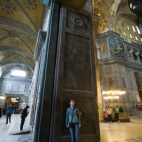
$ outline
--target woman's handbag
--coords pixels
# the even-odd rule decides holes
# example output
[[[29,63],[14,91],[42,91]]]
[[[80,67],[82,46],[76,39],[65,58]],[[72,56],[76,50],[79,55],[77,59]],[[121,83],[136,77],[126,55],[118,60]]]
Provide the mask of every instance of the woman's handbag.
[[[75,123],[70,122],[72,123],[69,123],[69,128],[73,128],[74,124]]]

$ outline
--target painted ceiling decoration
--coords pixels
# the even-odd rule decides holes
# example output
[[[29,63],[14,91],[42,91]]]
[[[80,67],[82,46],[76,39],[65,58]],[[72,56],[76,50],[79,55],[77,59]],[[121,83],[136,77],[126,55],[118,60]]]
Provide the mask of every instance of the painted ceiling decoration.
[[[0,0],[0,67],[6,68],[4,67],[8,65],[10,68],[13,67],[21,65],[25,67],[26,66],[31,70],[33,70],[34,66],[33,55],[36,42],[36,39],[38,31],[42,26],[42,22],[44,11],[44,7],[41,2],[40,0]]]
[[[128,4],[128,0],[94,0],[94,6],[95,10],[94,10],[96,14],[98,14],[100,17],[100,21],[98,31],[98,33],[104,33],[102,32],[112,31],[116,32],[116,27],[115,27],[117,22],[122,18],[120,17],[125,17],[127,19],[137,19],[137,17],[130,9]]]

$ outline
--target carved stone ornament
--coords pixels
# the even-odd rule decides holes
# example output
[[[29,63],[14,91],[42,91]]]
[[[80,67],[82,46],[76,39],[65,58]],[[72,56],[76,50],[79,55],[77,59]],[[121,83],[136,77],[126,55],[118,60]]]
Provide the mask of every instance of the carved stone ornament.
[[[78,17],[74,17],[73,20],[73,24],[75,24],[77,26],[81,27],[83,25],[83,21]]]

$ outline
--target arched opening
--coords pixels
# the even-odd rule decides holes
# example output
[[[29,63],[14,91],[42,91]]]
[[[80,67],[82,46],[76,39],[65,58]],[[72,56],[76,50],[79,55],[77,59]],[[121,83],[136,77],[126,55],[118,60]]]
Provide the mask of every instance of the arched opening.
[[[138,72],[136,72],[134,73],[136,80],[136,82],[137,86],[140,99],[142,102],[142,94],[141,83],[141,79],[139,78],[141,78]]]

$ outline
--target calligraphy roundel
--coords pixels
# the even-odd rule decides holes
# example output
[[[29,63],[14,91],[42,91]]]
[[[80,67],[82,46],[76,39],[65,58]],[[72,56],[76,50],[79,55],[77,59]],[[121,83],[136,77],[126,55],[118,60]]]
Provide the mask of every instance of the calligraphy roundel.
[[[119,37],[115,36],[110,36],[108,39],[108,45],[110,49],[110,51],[114,54],[116,54],[118,56],[123,56],[125,53],[125,47],[123,42]]]

